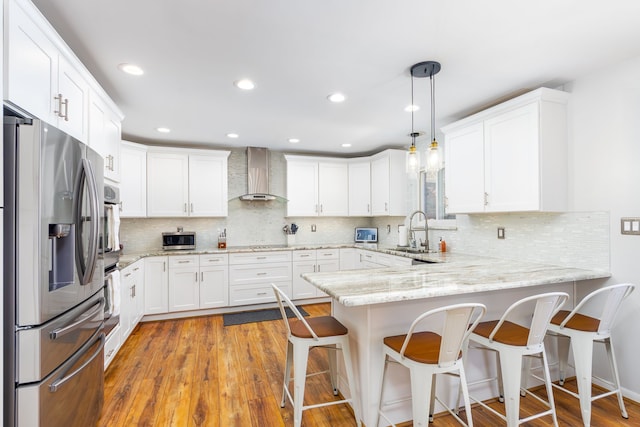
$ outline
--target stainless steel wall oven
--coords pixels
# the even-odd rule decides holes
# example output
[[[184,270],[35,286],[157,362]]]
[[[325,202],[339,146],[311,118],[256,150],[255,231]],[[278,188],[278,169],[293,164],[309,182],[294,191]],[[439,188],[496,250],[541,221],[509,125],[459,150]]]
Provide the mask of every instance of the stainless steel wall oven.
[[[104,254],[104,286],[105,308],[104,317],[105,325],[104,332],[107,337],[119,323],[119,313],[120,277],[117,266],[121,252],[119,235],[120,221],[119,213],[120,211],[120,197],[118,188],[107,184],[104,184],[104,223],[103,241],[101,246]]]

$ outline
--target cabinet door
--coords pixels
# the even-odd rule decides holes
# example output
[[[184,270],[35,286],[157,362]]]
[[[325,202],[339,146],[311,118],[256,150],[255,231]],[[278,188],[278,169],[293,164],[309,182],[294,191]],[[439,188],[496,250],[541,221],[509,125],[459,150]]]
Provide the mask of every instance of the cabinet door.
[[[5,2],[8,6],[9,14],[8,18],[9,26],[5,42],[6,50],[6,80],[5,94],[7,99],[37,117],[53,125],[58,120],[53,111],[54,104],[57,88],[58,51],[46,35],[26,13],[16,1]]]
[[[371,161],[371,193],[372,215],[389,215],[389,195],[390,191],[389,178],[389,157],[379,157],[381,158],[376,158]]]
[[[188,194],[188,156],[183,154],[171,153],[149,152],[147,156],[147,215],[150,217],[178,217],[187,216]]]
[[[227,190],[227,161],[226,157],[222,157],[189,155],[189,216],[226,216],[228,203]]]
[[[144,315],[144,264],[141,260],[134,264],[133,271],[132,301],[132,328],[136,326]]]
[[[121,214],[122,217],[146,217],[146,149],[142,146],[132,144],[123,142],[120,154],[120,163],[121,167],[124,172],[121,176],[120,187],[121,205],[122,209]]]
[[[355,270],[360,268],[360,264],[359,255],[356,248],[342,248],[339,250],[340,262],[340,270]]]
[[[539,180],[538,125],[538,102],[516,109],[485,121],[484,127],[485,149],[485,190],[487,194],[487,211],[492,212],[521,211],[539,210]]]
[[[349,197],[348,188],[348,163],[333,163],[321,162],[318,166],[318,193],[319,215],[324,216],[348,216]]]
[[[311,162],[287,161],[287,216],[318,216],[318,162]]]
[[[294,262],[292,267],[293,271],[292,288],[293,299],[315,298],[317,294],[316,292],[317,288],[300,276],[301,274],[315,272],[316,270],[316,260],[311,260],[307,261]]]
[[[105,178],[111,179],[113,181],[120,182],[120,156],[121,134],[121,125],[120,120],[116,117],[107,109],[104,122],[104,142],[107,154],[105,162],[109,162],[105,168]]]
[[[478,123],[445,135],[445,177],[446,209],[447,213],[460,213],[483,212],[485,208],[484,185],[484,145],[483,122]]]
[[[121,275],[121,290],[120,294],[121,298],[120,316],[121,332],[121,338],[124,342],[130,334],[134,326],[133,322],[134,318],[135,304],[133,297],[134,276],[133,267],[130,266],[122,270]]]
[[[145,264],[144,269],[145,273],[144,278],[145,287],[144,292],[144,314],[159,314],[168,312],[168,261],[166,256],[164,257],[155,257],[145,258]]]
[[[371,216],[371,165],[368,160],[367,162],[350,163],[348,166],[349,195],[349,216]]]
[[[229,285],[228,276],[228,267],[226,266],[214,266],[200,267],[200,279],[199,298],[200,308],[207,308],[224,307],[229,305],[228,296],[228,289]]]
[[[169,277],[169,311],[173,312],[199,309],[199,272],[197,268],[170,268]]]
[[[62,108],[62,113],[66,117],[58,119],[58,127],[79,140],[86,143],[88,140],[88,121],[87,112],[89,93],[89,88],[88,84],[77,70],[67,61],[62,58],[59,59],[58,80],[58,94],[61,94],[65,104]],[[60,108],[56,105],[56,109]]]

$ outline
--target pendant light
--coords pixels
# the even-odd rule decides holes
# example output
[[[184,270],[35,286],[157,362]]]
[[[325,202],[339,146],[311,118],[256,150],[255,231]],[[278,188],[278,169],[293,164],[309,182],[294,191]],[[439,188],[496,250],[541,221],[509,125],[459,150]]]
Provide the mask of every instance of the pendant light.
[[[416,137],[419,136],[419,133],[414,131],[414,112],[417,108],[415,104],[414,104],[413,75],[411,77],[411,104],[408,108],[410,109],[411,115],[411,132],[409,135],[411,138],[411,145],[407,154],[406,163],[406,170],[408,174],[415,174],[419,172],[420,168],[420,153],[417,151],[415,143]]]
[[[413,81],[413,77],[430,77],[431,107],[431,143],[427,155],[427,171],[431,173],[436,173],[440,168],[440,162],[438,148],[438,143],[435,137],[435,83],[434,76],[440,71],[441,67],[440,63],[435,61],[426,61],[415,64],[411,67],[412,83]]]

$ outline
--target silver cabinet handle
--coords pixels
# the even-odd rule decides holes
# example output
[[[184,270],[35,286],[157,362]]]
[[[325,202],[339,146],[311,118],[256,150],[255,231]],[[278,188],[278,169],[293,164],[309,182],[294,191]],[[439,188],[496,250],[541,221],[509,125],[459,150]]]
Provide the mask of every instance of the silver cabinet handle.
[[[266,295],[269,293],[265,292],[258,292],[257,295]]]
[[[259,272],[255,275],[260,276],[268,275],[267,274],[267,272]]]
[[[307,254],[304,254],[300,255],[300,257],[308,257],[311,255]]]
[[[138,271],[139,269],[139,267],[137,267],[133,269],[135,270],[133,271]]]
[[[204,274],[205,273],[201,272],[201,282],[204,282]]]
[[[194,207],[192,202],[190,205],[190,212],[193,213],[194,211]]]
[[[65,121],[68,121],[68,104],[69,100],[65,98],[63,102],[63,96],[59,93],[58,95],[53,98],[58,101],[58,106],[57,110],[54,110],[54,114],[55,114],[60,118],[64,118]],[[64,114],[62,111],[64,105]]]
[[[316,265],[314,265],[314,272],[316,272]]]
[[[323,204],[320,204],[320,213],[323,213]]]
[[[317,271],[320,272],[321,271],[321,267],[319,264],[317,267]]]
[[[389,203],[385,202],[385,212],[389,211],[388,210],[388,204]]]
[[[130,289],[130,298],[134,298],[135,296],[135,286],[131,286]]]
[[[180,261],[176,261],[181,264],[184,263],[189,263],[192,261],[186,260],[178,260]]]
[[[107,354],[105,357],[107,358],[111,357],[111,356],[115,350],[116,349],[111,349]]]
[[[370,204],[367,204],[367,211],[369,214],[370,210]]]
[[[259,256],[261,257],[256,257],[256,259],[261,260],[268,258],[265,256]]]
[[[489,196],[487,192],[485,192],[484,195],[484,205],[487,206],[489,204],[488,199]]]
[[[195,282],[198,282],[198,274],[199,273],[195,272]]]
[[[332,256],[335,254],[329,253],[326,253],[322,255],[326,256]]]
[[[163,272],[166,272],[166,262],[167,261],[163,262]]]
[[[316,203],[315,208],[315,212],[318,213],[318,206]]]
[[[187,203],[184,203],[183,212],[185,212],[186,214],[187,210]]]
[[[132,273],[128,273],[124,275],[125,277],[126,278],[130,276],[131,276]]]

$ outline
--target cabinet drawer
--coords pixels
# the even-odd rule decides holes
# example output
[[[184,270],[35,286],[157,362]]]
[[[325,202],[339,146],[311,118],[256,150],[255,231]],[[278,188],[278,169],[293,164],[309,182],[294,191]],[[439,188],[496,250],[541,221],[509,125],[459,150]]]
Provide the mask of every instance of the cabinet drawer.
[[[273,263],[265,265],[261,264],[247,265],[230,265],[229,270],[230,286],[259,283],[266,283],[287,281],[291,281],[292,276],[291,269],[291,262],[285,263]]]
[[[339,259],[339,249],[318,249],[317,252],[317,258],[319,261],[323,259]]]
[[[252,285],[232,287],[230,289],[230,305],[233,306],[254,304],[263,303],[274,302],[276,301],[274,292],[271,285],[260,284],[256,285]],[[282,283],[275,283],[280,289],[284,291],[287,296],[291,297],[291,287],[290,282],[286,282]]]
[[[315,260],[316,258],[316,250],[295,250],[297,251],[293,251],[292,256],[293,261],[302,261]]]
[[[228,254],[206,254],[199,256],[199,262],[201,267],[205,266],[224,265],[228,265]]]
[[[198,255],[186,255],[182,256],[169,256],[169,268],[184,267],[194,267],[192,266],[198,267]]]
[[[238,253],[229,254],[229,264],[253,264],[264,263],[287,262],[291,262],[292,258],[291,250],[284,250],[286,251],[262,252]]]

